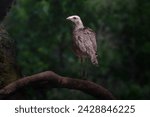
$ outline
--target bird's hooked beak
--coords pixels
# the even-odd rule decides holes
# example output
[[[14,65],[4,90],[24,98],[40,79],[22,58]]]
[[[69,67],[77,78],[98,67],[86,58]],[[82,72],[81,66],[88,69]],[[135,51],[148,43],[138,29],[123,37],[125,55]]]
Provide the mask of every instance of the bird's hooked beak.
[[[71,17],[68,17],[65,19],[70,20],[71,20]]]

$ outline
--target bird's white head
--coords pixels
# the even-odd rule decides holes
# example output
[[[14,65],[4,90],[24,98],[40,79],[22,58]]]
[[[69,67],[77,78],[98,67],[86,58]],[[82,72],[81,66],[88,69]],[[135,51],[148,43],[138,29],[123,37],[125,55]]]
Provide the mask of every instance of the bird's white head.
[[[72,21],[75,25],[75,30],[82,28],[84,28],[83,24],[80,17],[76,15],[73,15],[68,17],[65,19]]]

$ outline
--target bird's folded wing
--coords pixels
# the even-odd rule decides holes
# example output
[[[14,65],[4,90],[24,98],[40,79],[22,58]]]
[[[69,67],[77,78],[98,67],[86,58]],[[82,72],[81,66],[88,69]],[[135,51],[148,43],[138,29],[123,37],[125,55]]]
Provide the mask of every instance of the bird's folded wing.
[[[90,32],[84,30],[80,30],[76,35],[76,40],[78,41],[75,42],[78,46],[80,50],[81,51],[89,56],[90,55],[96,53],[96,49],[95,48],[97,47],[93,47],[96,45],[93,45],[97,43],[93,41],[91,41],[92,39],[91,38],[92,34],[90,37]]]
[[[96,53],[97,49],[96,36],[95,32],[91,29],[90,28],[86,28],[85,30],[85,34],[88,35],[89,38],[93,45],[93,47]]]

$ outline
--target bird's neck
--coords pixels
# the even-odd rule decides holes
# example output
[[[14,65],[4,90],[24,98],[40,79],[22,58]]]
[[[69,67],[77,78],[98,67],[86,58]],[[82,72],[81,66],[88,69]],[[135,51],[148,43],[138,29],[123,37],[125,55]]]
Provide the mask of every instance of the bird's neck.
[[[84,26],[82,22],[83,21],[77,21],[79,22],[75,23],[74,30],[76,30],[84,28]]]

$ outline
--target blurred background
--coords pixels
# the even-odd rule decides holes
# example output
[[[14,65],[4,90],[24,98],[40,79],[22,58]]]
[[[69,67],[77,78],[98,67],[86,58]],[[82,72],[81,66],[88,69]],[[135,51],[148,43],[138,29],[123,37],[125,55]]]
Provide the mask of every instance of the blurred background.
[[[72,32],[72,24],[66,20],[66,17],[73,15],[79,15],[83,21],[84,25],[93,29],[97,35],[99,67],[93,66],[88,60],[86,64],[87,80],[90,80],[107,88],[119,99],[150,99],[150,45],[150,0],[73,0],[18,0],[7,17],[6,19],[8,31],[11,37],[15,40],[17,47],[17,59],[21,69],[23,76],[27,76],[47,70],[51,70],[63,76],[67,76],[75,78],[80,78],[80,68],[82,67],[72,50]],[[94,98],[79,91],[64,89],[48,89],[39,94],[40,91],[36,91],[31,88],[28,92],[28,98],[31,99],[94,99]]]

